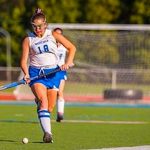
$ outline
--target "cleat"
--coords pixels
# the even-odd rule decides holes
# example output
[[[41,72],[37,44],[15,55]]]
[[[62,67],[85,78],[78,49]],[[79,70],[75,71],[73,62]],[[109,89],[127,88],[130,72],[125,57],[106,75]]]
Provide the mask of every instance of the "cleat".
[[[43,138],[43,142],[46,143],[53,143],[52,135],[47,132],[45,132]]]
[[[59,115],[61,114],[57,115],[57,119],[56,120],[57,122],[61,122],[63,119],[63,115]]]

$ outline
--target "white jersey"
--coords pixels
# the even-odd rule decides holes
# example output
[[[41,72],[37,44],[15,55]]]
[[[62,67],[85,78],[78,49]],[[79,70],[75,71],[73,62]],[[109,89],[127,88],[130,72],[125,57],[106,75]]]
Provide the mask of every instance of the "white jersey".
[[[59,47],[57,48],[58,62],[59,67],[60,66],[64,64],[65,62],[66,54],[67,50],[63,45],[59,45]]]
[[[58,64],[57,47],[56,41],[52,34],[51,30],[47,29],[46,30],[43,36],[44,37],[37,37],[33,32],[29,33],[28,38],[29,36],[30,48],[29,56],[30,62],[30,66],[39,67],[50,66],[54,66]]]

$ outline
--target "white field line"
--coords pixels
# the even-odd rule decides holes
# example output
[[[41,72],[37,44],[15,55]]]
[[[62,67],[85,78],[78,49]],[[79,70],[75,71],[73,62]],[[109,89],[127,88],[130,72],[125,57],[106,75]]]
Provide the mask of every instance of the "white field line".
[[[88,123],[103,124],[148,124],[148,122],[140,121],[107,121],[93,120],[62,120],[62,122],[67,123]],[[54,120],[52,120],[52,122],[57,122]]]
[[[81,149],[84,150],[150,150],[150,146],[148,145],[144,145],[146,146],[142,146],[128,147],[121,147],[113,148],[109,148],[95,149]]]
[[[149,122],[143,121],[108,121],[94,120],[63,120],[60,122],[65,123],[84,123],[99,124],[134,124],[132,125],[137,124],[149,124]],[[0,122],[4,121],[17,122],[16,120],[0,120]],[[20,117],[24,116],[21,114],[15,114],[15,116]],[[30,123],[31,122],[38,123],[38,121],[26,121],[24,122],[29,122]],[[55,123],[56,121],[57,120],[52,120],[50,121]]]

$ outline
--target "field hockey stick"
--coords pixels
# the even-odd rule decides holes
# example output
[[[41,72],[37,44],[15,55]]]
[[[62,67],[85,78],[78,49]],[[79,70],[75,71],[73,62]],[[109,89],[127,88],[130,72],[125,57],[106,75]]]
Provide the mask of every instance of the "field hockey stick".
[[[61,70],[61,68],[59,67],[57,68],[54,70],[53,70],[50,72],[46,74],[41,74],[41,75],[30,78],[31,81],[45,77],[46,77]],[[73,62],[70,66],[69,64],[69,67],[73,67],[74,66]],[[22,79],[22,80],[26,81],[23,79]],[[20,84],[22,84],[21,82]],[[24,82],[23,84],[25,84]],[[21,80],[20,79],[20,81],[21,81]]]
[[[26,82],[23,78],[22,80],[20,80],[16,82],[9,83],[2,86],[0,86],[0,91],[14,87],[15,87],[22,84],[26,84]],[[59,68],[57,68],[54,70],[53,70],[50,72],[46,74],[41,74],[41,75],[30,78],[30,82],[31,81],[45,77],[46,77],[61,70],[60,66]],[[71,65],[70,67],[74,66],[75,65]]]

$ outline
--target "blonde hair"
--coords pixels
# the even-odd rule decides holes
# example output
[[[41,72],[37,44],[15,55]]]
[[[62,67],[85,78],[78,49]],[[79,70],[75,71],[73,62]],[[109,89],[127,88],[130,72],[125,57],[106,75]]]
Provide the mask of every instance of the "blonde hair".
[[[35,19],[43,18],[45,23],[46,21],[46,17],[42,10],[39,8],[37,8],[33,14],[31,18],[31,25],[33,23]]]

